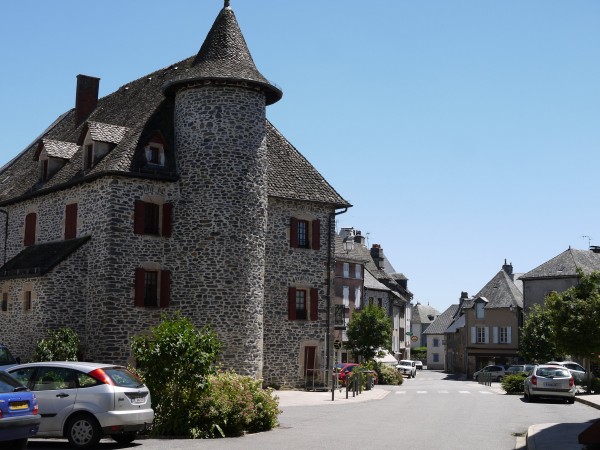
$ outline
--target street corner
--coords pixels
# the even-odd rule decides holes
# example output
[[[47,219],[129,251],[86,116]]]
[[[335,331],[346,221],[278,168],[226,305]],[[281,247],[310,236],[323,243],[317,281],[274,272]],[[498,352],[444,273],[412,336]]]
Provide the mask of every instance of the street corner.
[[[385,398],[391,391],[376,386],[373,390],[363,390],[362,393],[354,394],[350,391],[348,393],[348,398],[346,398],[346,389],[338,390],[334,390],[333,401],[331,390],[327,391],[284,390],[276,391],[272,393],[279,398],[279,407],[286,407],[295,406],[344,404],[362,402],[373,400],[377,400]]]

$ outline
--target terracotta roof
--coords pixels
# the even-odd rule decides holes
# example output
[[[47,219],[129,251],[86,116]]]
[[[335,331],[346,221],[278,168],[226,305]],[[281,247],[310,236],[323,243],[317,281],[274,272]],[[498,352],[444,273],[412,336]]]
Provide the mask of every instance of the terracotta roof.
[[[577,269],[581,269],[586,274],[596,271],[600,271],[600,254],[587,250],[578,250],[569,248],[560,254],[520,277],[521,280],[545,278],[554,278],[577,277]]]

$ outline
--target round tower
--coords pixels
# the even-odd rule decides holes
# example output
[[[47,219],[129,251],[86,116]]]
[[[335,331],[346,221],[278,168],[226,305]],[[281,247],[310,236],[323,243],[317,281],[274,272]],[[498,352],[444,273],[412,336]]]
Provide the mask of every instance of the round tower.
[[[163,90],[167,96],[174,96],[175,151],[180,179],[180,199],[174,211],[173,241],[177,247],[173,284],[173,300],[179,302],[186,311],[193,311],[194,323],[211,325],[223,342],[222,356],[224,364],[241,373],[261,378],[263,358],[263,315],[265,251],[267,216],[267,183],[266,106],[279,100],[283,93],[266,80],[256,68],[228,1],[224,4],[199,52],[189,67],[181,68],[182,74],[165,84]]]

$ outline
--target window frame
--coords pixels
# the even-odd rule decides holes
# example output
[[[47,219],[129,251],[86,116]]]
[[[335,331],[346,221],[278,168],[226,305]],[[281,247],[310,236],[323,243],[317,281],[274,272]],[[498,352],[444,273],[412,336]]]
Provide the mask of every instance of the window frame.
[[[486,342],[486,329],[485,327],[477,326],[476,329],[476,339],[475,343],[478,344],[485,344]]]
[[[134,234],[159,237],[170,237],[172,233],[173,213],[173,204],[169,202],[161,203],[150,202],[138,199],[134,200]],[[153,227],[152,229],[148,221],[147,210],[155,209],[158,208],[157,228],[158,228],[157,233]]]
[[[24,230],[23,245],[27,247],[32,246],[36,244],[37,234],[37,223],[38,221],[36,212],[30,212],[26,214],[25,219]]]
[[[288,289],[288,321],[318,321],[319,293],[318,288],[298,288],[291,285]],[[297,291],[305,291],[306,318],[297,317]]]
[[[482,302],[477,302],[476,305],[476,319],[483,319],[485,318],[485,314],[484,310],[485,304]]]
[[[77,230],[78,208],[78,203],[70,203],[65,206],[65,213],[64,236],[64,240],[72,239],[77,237]]]
[[[289,241],[290,248],[320,250],[320,220],[316,219],[311,221],[306,219],[302,219],[295,217],[291,217],[290,220],[290,243]],[[305,227],[306,233],[304,230]]]
[[[137,267],[135,270],[135,281],[134,306],[142,308],[154,309],[161,308],[167,308],[170,304],[171,271],[162,268],[156,269],[145,269],[142,267]],[[156,301],[151,304],[146,300],[154,298],[148,296],[147,291],[148,287],[146,273],[157,273],[157,283],[153,288],[156,292]]]
[[[23,311],[26,312],[30,312],[32,309],[33,304],[32,301],[32,291],[30,290],[25,290],[23,293]]]

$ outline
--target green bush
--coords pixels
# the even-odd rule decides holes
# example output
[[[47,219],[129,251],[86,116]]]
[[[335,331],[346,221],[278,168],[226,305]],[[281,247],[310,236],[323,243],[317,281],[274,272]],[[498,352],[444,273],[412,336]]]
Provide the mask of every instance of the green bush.
[[[278,425],[277,417],[280,411],[277,397],[272,395],[273,389],[261,389],[262,381],[246,376],[242,376],[230,371],[225,371],[208,377],[208,386],[198,404],[189,411],[191,424],[191,437],[198,438],[228,437],[239,436],[246,432],[252,433],[269,430]]]
[[[527,374],[523,373],[518,373],[520,374],[508,375],[502,378],[501,385],[502,389],[506,391],[507,394],[522,394],[524,391],[524,381],[527,377]]]
[[[377,364],[375,368],[378,376],[378,383],[384,385],[401,385],[403,382],[403,377],[401,373],[394,367],[388,365],[382,364]]]
[[[36,361],[77,361],[79,350],[79,338],[76,332],[67,327],[56,331],[48,330],[48,337],[38,341],[33,358]]]
[[[150,329],[150,334],[139,335],[132,339],[131,347],[136,360],[136,372],[144,381],[150,390],[155,417],[152,434],[156,436],[169,436],[192,437],[193,425],[190,414],[203,399],[204,393],[208,388],[208,377],[216,372],[216,363],[221,347],[215,333],[208,328],[197,329],[187,317],[186,319],[178,313],[170,318],[163,314],[161,324]]]

